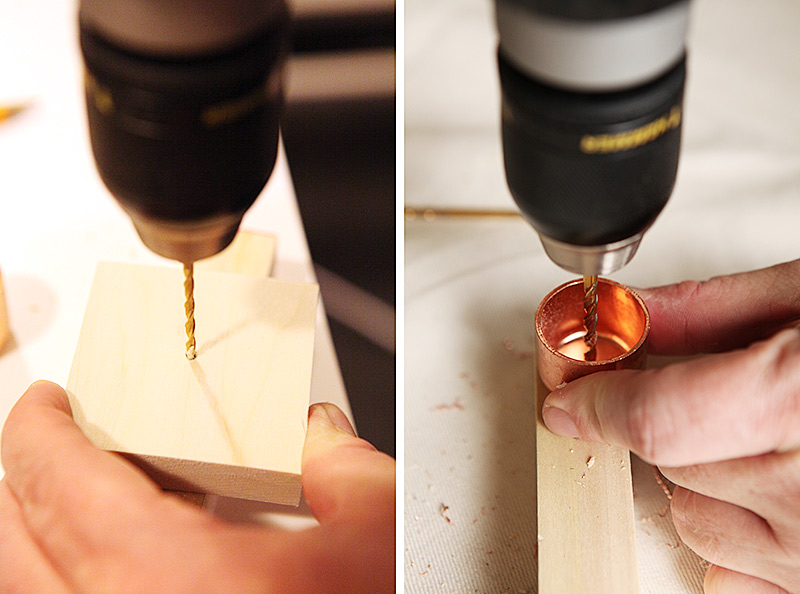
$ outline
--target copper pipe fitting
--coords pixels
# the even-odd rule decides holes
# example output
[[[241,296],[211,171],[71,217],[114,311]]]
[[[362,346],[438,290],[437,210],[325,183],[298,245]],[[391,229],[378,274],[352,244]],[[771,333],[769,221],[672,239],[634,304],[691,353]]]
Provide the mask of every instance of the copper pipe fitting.
[[[582,279],[566,283],[556,288],[543,299],[536,313],[536,330],[537,336],[536,351],[538,372],[545,386],[551,391],[560,385],[595,372],[622,369],[643,369],[646,363],[646,341],[650,326],[649,313],[642,298],[629,288],[609,279],[599,278],[597,292],[597,328],[596,361],[584,361],[584,354],[586,350],[583,306],[584,288]]]

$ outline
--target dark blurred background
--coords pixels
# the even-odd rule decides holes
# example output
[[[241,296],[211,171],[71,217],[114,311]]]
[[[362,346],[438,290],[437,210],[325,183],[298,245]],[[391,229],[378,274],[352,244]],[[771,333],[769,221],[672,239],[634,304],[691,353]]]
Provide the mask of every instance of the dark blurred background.
[[[287,103],[282,126],[283,139],[303,221],[317,272],[338,358],[359,435],[394,457],[395,453],[395,320],[395,133],[395,2],[384,0],[291,0],[295,19],[292,57],[288,67]]]

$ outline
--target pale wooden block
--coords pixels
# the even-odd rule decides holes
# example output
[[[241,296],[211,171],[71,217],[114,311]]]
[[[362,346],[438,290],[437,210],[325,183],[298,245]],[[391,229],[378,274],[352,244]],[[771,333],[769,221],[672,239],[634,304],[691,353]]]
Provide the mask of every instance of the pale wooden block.
[[[164,488],[296,505],[300,500],[302,450],[305,436],[318,290],[317,285],[280,281],[263,277],[198,270],[195,274],[197,357],[193,362],[185,359],[183,272],[176,268],[103,263],[97,269],[67,386],[77,423],[97,447],[121,453],[142,467]]]
[[[536,371],[538,414],[536,435],[538,551],[538,594],[635,594],[639,593],[635,533],[635,522],[629,451],[620,448],[556,436],[545,427],[541,414],[541,405],[548,392]]]
[[[216,255],[195,263],[195,270],[207,270],[264,276],[270,276],[274,265],[276,239],[272,236],[248,231],[240,230],[227,248]],[[178,491],[170,491],[187,501],[202,506],[205,500],[204,494],[193,493]]]
[[[276,240],[273,236],[245,231],[239,231],[231,244],[224,250],[215,256],[196,262],[195,270],[211,270],[261,276],[269,276],[273,268],[276,244]]]
[[[2,274],[0,274],[0,355],[5,347],[11,336],[4,290],[2,278]]]

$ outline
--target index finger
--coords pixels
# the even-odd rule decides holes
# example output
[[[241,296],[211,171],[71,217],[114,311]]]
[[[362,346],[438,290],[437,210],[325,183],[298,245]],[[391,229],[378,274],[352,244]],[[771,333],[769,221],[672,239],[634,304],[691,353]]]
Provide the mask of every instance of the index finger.
[[[6,471],[5,481],[18,501],[26,527],[62,576],[86,569],[85,560],[89,558],[110,558],[111,551],[135,548],[137,537],[146,521],[159,522],[159,502],[166,498],[140,471],[118,456],[96,449],[73,422],[67,395],[59,386],[46,382],[37,382],[30,387],[9,414],[2,435],[2,461]]]
[[[677,355],[718,352],[746,346],[757,340],[766,338],[788,324],[800,320],[800,259],[755,271],[713,278],[704,282],[691,281],[652,289],[637,290],[645,301],[650,313],[651,329],[648,341],[648,351],[654,354]]]
[[[785,330],[768,341],[757,343],[748,349],[707,357],[648,371],[615,371],[595,374],[580,378],[551,393],[544,402],[543,417],[548,427],[556,433],[621,446],[633,451],[648,462],[662,466],[684,466],[757,455],[772,451],[800,448],[800,329]]]

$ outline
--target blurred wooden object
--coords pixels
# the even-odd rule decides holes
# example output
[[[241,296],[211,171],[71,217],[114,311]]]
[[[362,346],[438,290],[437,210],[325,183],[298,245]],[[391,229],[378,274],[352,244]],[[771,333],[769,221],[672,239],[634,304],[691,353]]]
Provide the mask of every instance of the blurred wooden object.
[[[243,231],[239,231],[231,244],[219,254],[195,263],[195,268],[199,270],[213,270],[221,272],[227,272],[260,276],[270,276],[273,268],[276,245],[276,240],[273,236]]]
[[[11,336],[4,290],[2,278],[2,274],[0,272],[0,353],[1,355]]]

